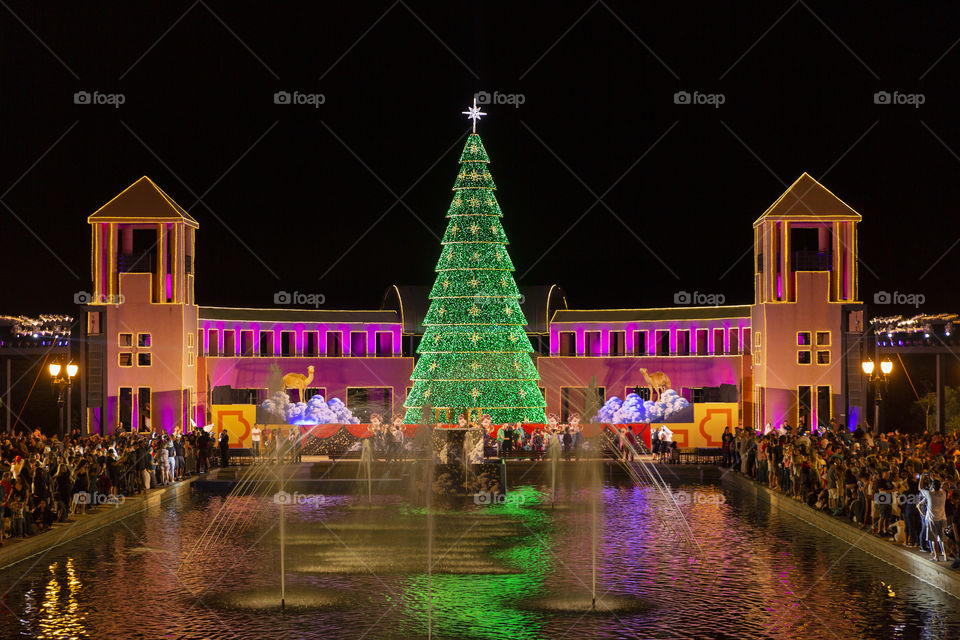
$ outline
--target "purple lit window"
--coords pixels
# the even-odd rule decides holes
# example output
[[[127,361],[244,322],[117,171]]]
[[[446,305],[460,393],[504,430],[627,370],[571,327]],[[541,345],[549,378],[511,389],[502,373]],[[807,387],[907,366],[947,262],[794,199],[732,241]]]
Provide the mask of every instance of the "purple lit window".
[[[365,357],[367,354],[367,333],[364,331],[350,332],[350,355],[354,357]]]

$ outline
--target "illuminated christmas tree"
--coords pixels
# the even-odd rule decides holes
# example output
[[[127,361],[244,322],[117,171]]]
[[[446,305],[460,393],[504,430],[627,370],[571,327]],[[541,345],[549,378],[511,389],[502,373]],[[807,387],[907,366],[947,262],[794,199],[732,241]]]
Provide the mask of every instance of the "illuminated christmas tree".
[[[423,407],[441,410],[441,420],[452,420],[463,410],[470,411],[472,420],[479,420],[479,413],[489,413],[495,423],[518,421],[543,423],[545,402],[538,385],[539,377],[530,355],[533,349],[525,332],[526,320],[519,306],[519,292],[513,276],[514,267],[506,249],[507,239],[501,224],[502,213],[495,197],[495,184],[487,166],[489,158],[475,129],[477,120],[484,114],[475,106],[465,113],[474,121],[474,131],[468,138],[459,160],[461,167],[453,189],[454,195],[446,217],[450,219],[443,238],[441,255],[435,269],[437,276],[429,297],[430,303],[424,322],[425,332],[417,351],[419,358],[411,378],[413,387],[405,403],[407,423],[421,422]]]

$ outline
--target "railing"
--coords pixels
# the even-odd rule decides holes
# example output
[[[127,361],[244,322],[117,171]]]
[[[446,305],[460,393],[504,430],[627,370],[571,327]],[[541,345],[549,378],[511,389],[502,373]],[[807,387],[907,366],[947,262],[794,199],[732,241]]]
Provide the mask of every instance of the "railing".
[[[141,253],[125,254],[122,253],[118,255],[117,265],[119,273],[151,273],[153,270],[152,266],[153,260],[150,252],[139,252]]]
[[[807,250],[798,250],[791,253],[791,268],[795,271],[829,271],[832,267],[832,253]]]

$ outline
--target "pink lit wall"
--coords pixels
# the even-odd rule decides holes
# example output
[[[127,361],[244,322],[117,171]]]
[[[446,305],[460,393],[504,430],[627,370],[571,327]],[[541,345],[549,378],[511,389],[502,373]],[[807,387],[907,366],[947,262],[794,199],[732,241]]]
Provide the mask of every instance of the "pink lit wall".
[[[401,357],[281,358],[207,357],[202,359],[205,375],[212,387],[229,386],[235,389],[266,389],[271,365],[277,363],[283,374],[292,373],[306,374],[309,366],[314,366],[314,377],[307,387],[325,389],[326,398],[337,397],[347,403],[347,387],[390,387],[394,412],[401,412],[414,364],[413,358]]]
[[[312,332],[317,336],[317,344],[319,355],[326,355],[327,345],[327,334],[331,332],[340,332],[342,352],[345,356],[351,353],[351,334],[361,332],[365,334],[364,342],[367,354],[376,354],[378,334],[389,333],[392,347],[392,355],[400,355],[402,351],[402,327],[401,323],[340,323],[266,322],[201,319],[200,324],[202,340],[202,353],[209,354],[211,330],[216,331],[217,345],[217,353],[227,356],[241,354],[240,336],[242,331],[252,331],[255,354],[259,349],[259,335],[261,331],[272,331],[273,351],[278,356],[282,351],[282,337],[284,332],[294,332],[296,354],[305,354],[307,346],[306,334]],[[234,331],[235,354],[224,354],[224,331]]]
[[[832,417],[843,423],[842,367],[843,304],[829,302],[830,276],[828,272],[795,272],[796,303],[769,303],[755,305],[753,309],[753,329],[760,334],[761,346],[757,353],[755,385],[762,390],[763,402],[758,404],[755,426],[759,427],[769,422],[775,427],[786,421],[793,425],[797,425],[798,411],[798,390],[800,386],[810,386],[814,395],[811,419],[817,421],[815,396],[817,387],[830,387]],[[813,343],[808,346],[798,345],[799,332],[809,332]],[[829,332],[829,345],[816,345],[816,332]],[[799,351],[810,351],[810,364],[801,364],[798,360]],[[818,363],[818,352],[827,352],[829,363]],[[825,420],[830,416],[819,416]]]
[[[197,388],[196,367],[187,365],[186,327],[196,326],[197,308],[192,305],[151,303],[153,274],[145,273],[120,273],[119,278],[119,291],[123,296],[123,305],[105,305],[105,320],[102,329],[105,336],[106,348],[105,368],[106,414],[103,418],[105,430],[112,433],[119,423],[120,415],[119,399],[120,388],[132,388],[131,427],[135,429],[140,427],[139,419],[138,390],[145,387],[150,390],[151,428],[170,431],[183,425],[182,412],[183,389]],[[132,366],[120,366],[120,353],[131,353]],[[119,334],[131,334],[131,346],[120,346]],[[138,334],[150,334],[149,346],[138,346]],[[139,359],[140,354],[149,354],[150,366],[140,366]]]
[[[584,387],[589,384],[592,377],[596,375],[598,387],[604,387],[604,398],[616,396],[622,398],[636,386],[644,387],[648,386],[641,369],[645,368],[648,374],[663,372],[670,378],[672,387],[679,392],[684,388],[715,387],[724,384],[736,385],[740,390],[743,379],[747,379],[749,388],[749,356],[633,357],[564,357],[553,356],[538,358],[537,364],[541,379],[541,385],[546,391],[547,411],[560,413],[563,387]]]
[[[610,333],[618,331],[624,332],[625,345],[624,355],[631,356],[636,353],[636,341],[638,331],[646,331],[646,354],[655,354],[657,347],[657,332],[670,331],[670,353],[678,353],[678,331],[688,331],[690,338],[690,353],[701,355],[729,354],[732,346],[736,347],[736,353],[743,353],[745,349],[749,351],[749,344],[743,344],[744,336],[749,334],[751,323],[750,317],[710,320],[684,320],[640,321],[616,323],[606,322],[553,322],[550,327],[550,351],[552,355],[560,355],[560,332],[574,332],[576,336],[576,353],[582,356],[586,351],[586,333],[600,332],[600,351],[598,355],[605,356],[611,354]],[[707,330],[707,353],[698,353],[697,330]],[[715,343],[718,328],[723,330],[722,344]],[[678,316],[684,309],[677,308]]]

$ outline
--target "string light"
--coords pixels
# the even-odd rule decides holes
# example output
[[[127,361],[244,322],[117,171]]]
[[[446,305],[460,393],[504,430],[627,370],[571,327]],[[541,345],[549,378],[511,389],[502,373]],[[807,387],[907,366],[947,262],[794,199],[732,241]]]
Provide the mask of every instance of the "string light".
[[[424,406],[458,412],[467,407],[480,407],[498,423],[518,421],[545,423],[545,402],[539,386],[539,377],[530,355],[533,350],[524,330],[527,321],[519,304],[520,295],[512,274],[515,269],[506,249],[507,239],[501,223],[502,212],[494,195],[495,183],[487,167],[489,158],[479,136],[475,132],[468,137],[459,161],[461,167],[453,188],[454,196],[446,215],[449,221],[442,240],[442,251],[436,267],[437,277],[430,293],[430,305],[423,322],[424,336],[416,352],[420,355],[411,378],[413,386],[407,397],[405,423],[419,423]],[[465,114],[475,123],[484,114],[474,107]]]

